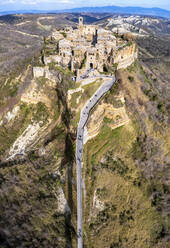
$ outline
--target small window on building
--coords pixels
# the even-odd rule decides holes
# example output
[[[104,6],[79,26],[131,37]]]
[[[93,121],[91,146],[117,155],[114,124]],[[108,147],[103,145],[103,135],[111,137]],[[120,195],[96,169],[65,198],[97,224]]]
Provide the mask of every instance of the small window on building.
[[[90,68],[93,69],[93,63],[90,63]]]

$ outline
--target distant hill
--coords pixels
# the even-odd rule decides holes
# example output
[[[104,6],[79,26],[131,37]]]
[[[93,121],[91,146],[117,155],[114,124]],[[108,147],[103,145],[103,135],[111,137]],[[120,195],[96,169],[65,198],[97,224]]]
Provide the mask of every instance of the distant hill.
[[[8,15],[21,14],[42,14],[51,13],[51,11],[36,10],[13,10],[9,11],[0,11],[0,16],[4,15]],[[55,11],[55,13],[58,13],[58,11]]]
[[[68,10],[64,10],[67,12],[86,12],[103,13],[112,13],[129,14],[147,15],[153,16],[157,16],[161,17],[170,18],[170,11],[164,9],[158,8],[151,8],[133,7],[128,7],[110,6],[105,6],[103,7],[90,7],[76,8]]]
[[[70,9],[60,10],[45,10],[47,11],[41,10],[22,10],[6,11],[0,12],[0,15],[15,14],[23,14],[30,13],[34,14],[49,13],[64,13],[62,12],[71,13],[88,12],[99,13],[111,13],[130,14],[145,15],[162,17],[166,18],[170,18],[170,11],[164,9],[158,8],[153,8],[133,7],[128,7],[110,6],[106,6],[102,7],[86,7]]]

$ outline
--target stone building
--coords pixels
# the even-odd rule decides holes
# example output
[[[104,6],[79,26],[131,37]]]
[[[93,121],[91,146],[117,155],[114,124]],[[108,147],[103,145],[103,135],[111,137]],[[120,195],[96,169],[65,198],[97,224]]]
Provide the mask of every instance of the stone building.
[[[70,27],[66,28],[63,30],[54,32],[53,37],[57,42],[58,55],[49,57],[44,59],[45,63],[47,64],[55,61],[62,66],[69,67],[77,76],[81,76],[86,71],[92,69],[99,70],[97,71],[102,72],[106,66],[112,66],[117,63],[118,69],[128,67],[137,57],[137,52],[135,44],[129,44],[126,40],[121,40],[121,46],[120,43],[120,38],[116,38],[112,32],[103,28],[99,27],[95,25],[83,25],[83,17],[79,17],[79,23],[77,29],[74,29]]]

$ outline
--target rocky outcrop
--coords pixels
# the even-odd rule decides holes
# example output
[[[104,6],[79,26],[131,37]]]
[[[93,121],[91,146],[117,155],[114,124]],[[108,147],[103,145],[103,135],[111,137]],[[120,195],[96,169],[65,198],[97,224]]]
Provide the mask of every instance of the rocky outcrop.
[[[50,107],[51,102],[49,98],[44,92],[43,90],[38,88],[38,85],[36,81],[34,80],[33,80],[30,85],[29,87],[24,93],[21,97],[21,101],[24,102],[28,103],[29,104],[37,104],[39,102],[43,102],[48,107]]]
[[[9,122],[15,119],[15,117],[16,117],[19,110],[20,109],[19,106],[15,106],[12,111],[8,111],[7,114],[3,117],[2,118],[0,121],[0,126],[3,125],[4,121],[7,122],[5,121]]]
[[[118,108],[110,104],[103,103],[97,106],[97,107],[93,113],[90,117],[89,120],[87,124],[86,137],[86,142],[90,139],[94,137],[99,134],[101,128],[103,124],[103,121],[105,121],[110,128],[113,129],[117,128],[124,125],[128,124],[129,120],[129,118],[126,112],[125,106],[123,105],[124,103],[124,98],[122,95],[117,97],[122,103],[122,107],[118,107]]]
[[[136,48],[136,44],[128,45],[128,42],[127,45],[125,47],[119,48],[119,49],[116,53],[114,59],[114,63],[117,64],[117,69],[124,69],[131,65],[135,60],[136,58],[137,60],[138,53]]]
[[[33,67],[33,77],[35,78],[44,77],[52,81],[56,81],[56,77],[54,76],[52,72],[51,73],[48,66],[44,66],[46,67]]]
[[[99,132],[101,127],[102,126],[105,113],[104,105],[102,104],[100,105],[98,105],[96,109],[93,113],[89,119],[88,124],[87,122],[87,127],[88,139],[95,137]]]
[[[44,60],[45,65],[48,65],[50,63],[54,63],[52,62],[59,64],[63,61],[62,60],[61,56],[56,55],[52,55],[47,57],[45,55]]]
[[[26,149],[28,146],[33,144],[36,138],[37,138],[40,131],[44,130],[44,127],[41,128],[41,123],[31,123],[33,124],[29,124],[25,130],[17,139],[12,146],[9,152],[9,158],[7,159],[12,159],[18,154],[25,154]]]
[[[77,87],[79,88],[68,90],[67,97],[69,102],[70,101],[72,97],[72,94],[79,92],[81,92],[83,95],[84,89],[81,87]]]
[[[57,208],[58,212],[59,212],[63,214],[66,213],[70,213],[71,211],[68,205],[68,203],[66,199],[62,188],[59,188],[56,195],[58,202],[58,210]]]
[[[43,67],[33,67],[33,74],[34,78],[43,77],[45,73],[45,68]]]
[[[96,217],[99,212],[103,210],[104,210],[105,206],[104,207],[104,202],[101,201],[97,193],[97,190],[95,190],[93,200],[92,210],[91,213],[91,217]]]
[[[60,41],[58,40],[63,39],[63,35],[58,31],[57,30],[53,32],[51,37],[53,37],[51,38],[57,40],[55,41]]]

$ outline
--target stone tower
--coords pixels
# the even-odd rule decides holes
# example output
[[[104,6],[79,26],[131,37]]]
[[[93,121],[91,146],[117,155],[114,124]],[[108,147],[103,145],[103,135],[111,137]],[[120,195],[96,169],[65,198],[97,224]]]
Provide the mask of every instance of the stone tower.
[[[79,17],[79,27],[82,27],[83,25],[83,17]]]

